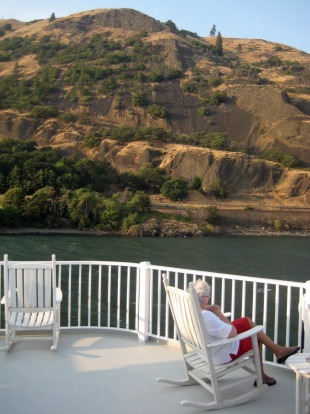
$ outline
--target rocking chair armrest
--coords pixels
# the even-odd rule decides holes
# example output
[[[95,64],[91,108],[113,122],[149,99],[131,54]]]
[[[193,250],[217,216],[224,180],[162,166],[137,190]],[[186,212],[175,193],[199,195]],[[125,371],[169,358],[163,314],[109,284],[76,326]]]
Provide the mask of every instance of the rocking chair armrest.
[[[61,303],[63,297],[62,290],[60,288],[56,288],[56,303]]]
[[[244,339],[248,337],[254,336],[256,335],[264,329],[262,325],[257,325],[259,326],[254,327],[249,330],[230,338],[222,339],[218,341],[207,344],[207,347],[212,348],[210,347],[222,345]]]

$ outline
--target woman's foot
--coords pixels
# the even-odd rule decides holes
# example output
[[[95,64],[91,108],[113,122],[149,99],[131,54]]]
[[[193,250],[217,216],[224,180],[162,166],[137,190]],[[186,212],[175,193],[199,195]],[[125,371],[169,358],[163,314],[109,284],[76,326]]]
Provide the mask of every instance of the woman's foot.
[[[297,346],[295,347],[286,347],[284,353],[281,355],[277,355],[277,363],[282,364],[284,364],[287,358],[297,353],[300,349],[301,348]]]
[[[265,384],[269,386],[275,385],[276,383],[276,379],[273,378],[266,375],[264,377],[263,375],[262,381],[263,379],[263,384]],[[257,386],[257,382],[255,380],[254,384],[255,388]]]

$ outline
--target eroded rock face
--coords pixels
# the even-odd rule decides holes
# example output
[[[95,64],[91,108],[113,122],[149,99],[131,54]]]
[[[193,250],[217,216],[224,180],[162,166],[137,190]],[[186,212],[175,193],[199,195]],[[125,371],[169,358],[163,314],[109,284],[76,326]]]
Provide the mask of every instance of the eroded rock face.
[[[74,15],[74,17],[56,19],[54,22],[49,24],[45,29],[46,33],[58,34],[58,39],[66,39],[70,38],[74,39],[75,35],[82,39],[85,35],[89,36],[89,34],[99,33],[103,30],[112,29],[121,29],[122,31],[141,32],[155,33],[168,29],[165,25],[158,21],[140,12],[130,9],[105,9],[89,11]]]
[[[290,104],[288,95],[273,86],[245,85],[247,86],[232,86],[227,88],[228,95],[237,99],[237,104],[242,108],[261,117],[273,122],[285,117],[296,115],[300,113],[298,109]]]
[[[281,198],[302,197],[306,200],[310,197],[310,172],[284,169],[275,163],[263,161],[242,153],[234,153],[173,144],[161,145],[160,149],[151,147],[146,142],[133,142],[121,147],[115,141],[105,140],[101,145],[97,157],[102,160],[108,161],[120,172],[130,171],[137,174],[145,163],[152,162],[156,156],[159,166],[164,169],[174,178],[185,178],[190,182],[196,177],[202,178],[203,189],[206,190],[215,180],[220,179],[224,189],[231,195],[263,193],[267,194],[276,193]]]
[[[9,111],[2,111],[0,114],[0,137],[3,138],[18,139],[25,140],[31,138],[39,126],[41,122],[26,116]]]
[[[178,150],[175,148],[164,157],[162,164],[169,174],[176,178],[184,177],[190,180],[197,176],[202,178],[203,189],[206,190],[216,179],[220,179],[224,188],[230,193],[244,193],[256,191],[268,192],[273,190],[276,184],[282,176],[283,172],[279,166],[272,164],[268,164],[247,155],[239,153],[235,154],[203,149],[184,147],[180,146]]]
[[[236,104],[242,109],[251,114],[259,120],[261,125],[260,129],[255,132],[252,130],[248,138],[247,146],[256,152],[261,152],[276,147],[284,153],[292,155],[296,157],[307,164],[310,162],[310,128],[309,117],[301,112],[296,106],[292,105],[289,96],[284,92],[273,86],[245,85],[247,86],[231,86],[226,89],[228,96],[235,99]]]

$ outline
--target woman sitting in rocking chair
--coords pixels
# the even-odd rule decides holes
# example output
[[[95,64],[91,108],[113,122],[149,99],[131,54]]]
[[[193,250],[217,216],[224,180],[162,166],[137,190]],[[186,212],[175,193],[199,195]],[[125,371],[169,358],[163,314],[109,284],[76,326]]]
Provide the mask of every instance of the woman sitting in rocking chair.
[[[202,311],[204,323],[211,343],[219,339],[229,338],[246,331],[257,325],[248,317],[244,317],[231,321],[224,316],[219,305],[213,304],[209,304],[211,296],[211,289],[207,282],[199,279],[191,285],[196,291]],[[274,342],[263,332],[259,332],[258,337],[262,374],[262,379],[264,383],[270,386],[276,384],[276,380],[265,373],[263,368],[262,359],[262,343],[276,356],[278,364],[284,364],[286,359],[299,351],[300,347],[287,347],[279,345]],[[221,346],[212,348],[212,352],[215,364],[224,364],[229,362],[252,349],[252,342],[250,337]]]

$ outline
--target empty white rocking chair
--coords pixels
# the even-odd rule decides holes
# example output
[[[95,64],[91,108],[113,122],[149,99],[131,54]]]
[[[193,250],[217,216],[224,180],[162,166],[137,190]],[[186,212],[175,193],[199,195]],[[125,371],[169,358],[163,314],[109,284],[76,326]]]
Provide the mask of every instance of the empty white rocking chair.
[[[258,326],[247,331],[232,338],[220,340],[209,344],[207,333],[204,324],[201,310],[196,292],[192,287],[188,292],[169,286],[167,277],[164,273],[163,279],[171,312],[173,316],[187,371],[187,378],[183,380],[173,380],[162,378],[157,379],[158,382],[163,382],[175,385],[190,385],[199,383],[213,395],[214,401],[204,403],[200,403],[191,401],[181,401],[182,406],[194,407],[199,409],[210,410],[220,409],[245,403],[251,400],[268,387],[262,383],[262,379],[257,335],[264,327]],[[211,347],[218,346],[233,341],[239,340],[251,336],[254,349],[231,362],[223,365],[215,365],[212,360]],[[228,379],[225,384],[221,383],[221,379],[228,374],[240,368],[244,370],[249,374],[239,378]],[[225,391],[235,386],[238,392],[237,396],[225,398]],[[252,381],[252,385],[256,379],[257,387],[252,386],[247,392],[242,384]]]
[[[56,260],[53,254],[51,262],[19,262],[9,261],[7,254],[4,257],[4,296],[1,303],[5,305],[5,350],[10,350],[14,342],[17,338],[24,339],[51,339],[52,343],[51,350],[57,350],[60,326],[60,305],[62,298],[62,293],[60,289],[56,287]],[[49,331],[53,331],[51,335],[43,335],[37,336],[37,331]],[[15,335],[19,331],[24,335]]]

